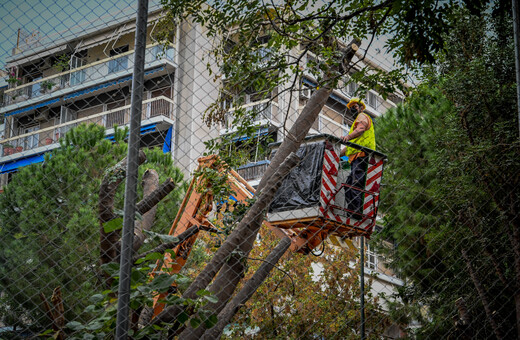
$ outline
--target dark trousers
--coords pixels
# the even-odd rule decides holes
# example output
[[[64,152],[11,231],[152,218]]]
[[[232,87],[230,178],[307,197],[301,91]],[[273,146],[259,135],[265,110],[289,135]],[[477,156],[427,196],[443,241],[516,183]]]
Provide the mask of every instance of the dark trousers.
[[[368,167],[368,157],[357,157],[351,164],[351,172],[347,179],[345,183],[354,187],[364,190],[365,188],[366,175]],[[363,207],[364,193],[360,191],[351,188],[345,187],[345,202],[346,208],[357,213],[352,217],[362,218],[358,215],[363,213]],[[348,213],[349,216],[353,213]]]

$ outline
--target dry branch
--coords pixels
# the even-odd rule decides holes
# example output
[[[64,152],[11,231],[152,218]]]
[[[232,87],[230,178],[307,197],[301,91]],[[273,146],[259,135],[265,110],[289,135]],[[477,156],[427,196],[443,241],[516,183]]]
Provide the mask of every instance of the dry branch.
[[[53,295],[51,296],[51,300],[53,307],[51,307],[48,301],[43,293],[40,293],[40,297],[43,303],[45,309],[49,317],[52,322],[52,329],[57,332],[54,336],[55,339],[61,340],[65,339],[65,334],[63,330],[65,326],[65,321],[63,301],[61,291],[61,287],[56,287],[53,291]]]

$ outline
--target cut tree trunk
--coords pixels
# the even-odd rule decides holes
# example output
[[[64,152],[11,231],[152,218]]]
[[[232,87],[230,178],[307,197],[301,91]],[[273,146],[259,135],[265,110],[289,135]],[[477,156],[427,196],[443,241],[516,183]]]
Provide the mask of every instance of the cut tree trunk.
[[[126,157],[113,167],[109,169],[104,177],[100,188],[98,210],[98,216],[100,231],[100,264],[104,264],[113,262],[117,259],[119,250],[118,246],[119,238],[119,231],[115,231],[107,233],[104,230],[104,224],[116,217],[114,211],[114,201],[117,188],[126,177],[127,165],[127,159]],[[144,153],[141,149],[139,152],[139,164],[142,164],[147,159]]]
[[[135,224],[133,248],[134,252],[138,250],[142,245],[146,238],[144,231],[149,231],[153,225],[157,209],[157,206],[154,204],[146,213],[142,214],[142,220]],[[143,191],[143,196],[146,197],[148,196],[158,188],[159,182],[159,176],[157,172],[153,169],[149,169],[144,172],[142,179]]]

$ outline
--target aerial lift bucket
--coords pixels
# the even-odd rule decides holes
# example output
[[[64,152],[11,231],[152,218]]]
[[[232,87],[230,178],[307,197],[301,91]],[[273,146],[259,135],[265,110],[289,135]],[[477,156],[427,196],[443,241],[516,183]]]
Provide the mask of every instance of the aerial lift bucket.
[[[270,207],[267,219],[273,226],[284,229],[300,230],[300,236],[307,237],[311,234],[319,235],[322,242],[326,237],[336,237],[342,239],[358,236],[370,237],[376,222],[381,180],[386,156],[379,152],[349,142],[345,143],[340,139],[334,136],[323,134],[306,138],[297,152],[302,161],[285,179],[277,193]],[[350,172],[350,165],[346,157],[340,158],[340,151],[346,145],[353,147],[364,152],[368,157],[368,167],[364,188],[356,188],[345,184]],[[346,190],[352,190],[362,192],[363,202],[363,209],[362,214],[356,216],[345,199]],[[272,152],[271,157],[276,153],[280,143],[275,143],[270,145]]]

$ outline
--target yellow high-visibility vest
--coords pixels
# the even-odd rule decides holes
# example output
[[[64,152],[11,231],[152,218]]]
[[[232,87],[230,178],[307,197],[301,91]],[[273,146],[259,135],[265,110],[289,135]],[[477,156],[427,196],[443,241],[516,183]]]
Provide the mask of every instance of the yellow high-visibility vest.
[[[368,129],[364,131],[364,132],[361,136],[354,139],[348,141],[368,148],[374,150],[376,149],[376,145],[374,127],[373,122],[370,116],[364,113],[360,113],[352,125],[350,129],[349,134],[353,132],[355,128],[357,121],[361,115],[365,115],[368,119],[370,123]],[[366,155],[364,153],[356,149],[351,147],[347,147],[346,154],[351,161],[358,157]]]

